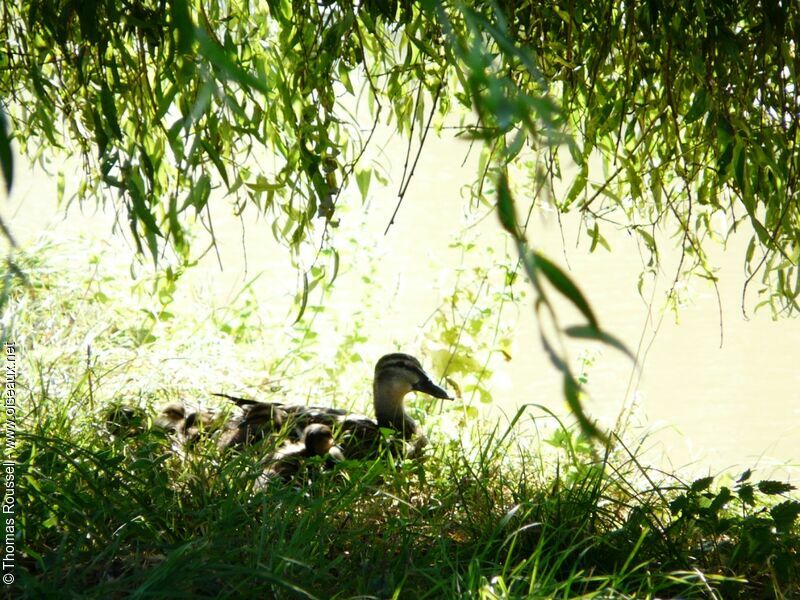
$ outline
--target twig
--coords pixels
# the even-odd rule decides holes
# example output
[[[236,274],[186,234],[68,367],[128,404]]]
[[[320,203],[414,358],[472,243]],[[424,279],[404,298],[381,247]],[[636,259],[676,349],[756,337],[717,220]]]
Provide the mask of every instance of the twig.
[[[431,125],[432,119],[436,109],[441,90],[444,82],[440,80],[435,94],[433,100],[432,106],[420,143],[414,162],[410,171],[398,194],[399,198],[397,204],[385,231],[383,235],[387,235],[390,228],[394,223],[395,218],[403,201],[411,180],[413,176]]]

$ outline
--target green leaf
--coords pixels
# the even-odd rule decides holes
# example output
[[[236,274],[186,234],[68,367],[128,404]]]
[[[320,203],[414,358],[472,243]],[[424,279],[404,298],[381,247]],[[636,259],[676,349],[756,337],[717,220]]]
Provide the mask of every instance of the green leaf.
[[[206,140],[202,139],[200,141],[203,148],[216,167],[221,177],[228,188],[230,187],[227,172],[219,154]]]
[[[171,26],[178,32],[178,51],[182,54],[186,54],[191,50],[191,46],[194,39],[194,25],[189,12],[187,0],[172,0],[170,3]]]
[[[770,514],[773,519],[778,530],[784,532],[789,532],[800,514],[800,502],[793,500],[788,500],[774,506],[770,510]]]
[[[302,293],[300,299],[301,305],[297,316],[293,324],[297,324],[301,319],[306,309],[308,301],[309,293],[309,287],[308,274],[303,272],[303,288]]]
[[[684,494],[680,494],[670,502],[669,506],[671,515],[675,516],[679,513],[686,513],[690,507],[690,503],[688,497]]]
[[[759,491],[767,495],[778,495],[790,492],[796,488],[793,485],[779,481],[769,480],[761,480],[757,484]]]
[[[502,226],[513,236],[517,239],[521,238],[517,223],[514,202],[508,185],[508,181],[506,175],[502,174],[498,182],[497,194],[498,194],[497,210]]]
[[[737,491],[737,493],[742,502],[748,505],[753,506],[755,505],[755,497],[754,490],[753,486],[749,484],[745,484],[740,487]]]
[[[7,193],[10,193],[13,182],[13,158],[11,148],[11,136],[7,119],[4,113],[0,110],[0,166],[5,182]]]
[[[200,52],[206,58],[229,79],[236,82],[245,88],[251,88],[259,91],[266,95],[270,92],[265,82],[249,73],[240,65],[235,62],[226,50],[210,38],[203,28],[196,28],[196,38],[199,44]]]
[[[610,334],[590,325],[584,325],[580,326],[572,326],[568,327],[564,330],[567,335],[574,338],[596,340],[611,346],[619,350],[628,356],[632,361],[636,362],[636,359],[632,352],[625,346],[625,344]]]
[[[598,243],[610,252],[611,248],[606,239],[600,234],[599,230],[599,226],[596,221],[592,228],[587,229],[587,234],[591,237],[592,241],[590,248],[590,252],[594,252],[598,244]]]
[[[99,114],[93,106],[91,113],[92,123],[94,128],[95,140],[98,150],[98,157],[102,159],[106,152],[109,139]]]
[[[637,227],[635,230],[640,236],[644,241],[648,249],[652,253],[657,254],[657,246],[656,242],[654,238],[651,234],[641,227]]]
[[[267,180],[264,176],[258,175],[255,182],[245,182],[245,185],[252,190],[261,192],[264,191],[276,191],[282,189],[286,185],[279,183],[272,183]]]
[[[161,236],[159,229],[154,216],[150,211],[146,202],[141,181],[136,173],[129,178],[127,189],[131,198],[135,217],[145,225],[147,232]]]
[[[179,89],[178,83],[172,83],[165,94],[157,96],[157,112],[155,116],[155,121],[160,121],[165,116],[171,105]]]
[[[357,184],[362,197],[362,201],[366,200],[371,180],[372,170],[358,170],[355,175]]]
[[[606,436],[586,414],[580,402],[580,386],[570,372],[566,371],[563,374],[563,385],[564,395],[568,405],[575,416],[583,432],[588,435],[606,443],[608,441]]]
[[[729,502],[732,497],[732,494],[729,488],[725,487],[722,487],[718,494],[714,498],[710,504],[707,510],[712,514],[716,514]]]
[[[332,285],[335,281],[337,277],[339,272],[340,262],[340,257],[338,252],[334,249],[332,250],[333,258],[333,271],[328,285]]]
[[[205,207],[209,199],[211,190],[210,177],[204,173],[200,177],[195,184],[181,210],[182,211],[190,205],[194,207],[197,215],[205,208]]]
[[[707,94],[705,88],[701,88],[695,95],[692,104],[684,118],[684,123],[689,124],[697,120],[707,112]]]
[[[534,256],[537,267],[558,291],[573,303],[573,304],[587,319],[592,328],[599,331],[599,325],[586,299],[571,279],[561,269],[538,252],[534,252]]]
[[[523,148],[527,137],[525,128],[519,128],[513,139],[511,144],[506,148],[505,155],[505,160],[509,161],[509,162],[516,158]]]
[[[746,148],[743,142],[737,142],[734,147],[733,155],[734,169],[734,178],[739,189],[743,193],[747,192],[746,185]]]
[[[119,125],[117,110],[113,95],[109,88],[104,84],[101,89],[100,94],[101,109],[112,134],[116,139],[122,139],[123,135]]]
[[[694,480],[690,487],[691,491],[695,492],[695,493],[703,491],[709,488],[714,478],[710,476]]]
[[[565,201],[561,204],[561,208],[563,211],[567,211],[576,198],[585,190],[588,179],[588,163],[586,163],[576,177],[568,193]]]

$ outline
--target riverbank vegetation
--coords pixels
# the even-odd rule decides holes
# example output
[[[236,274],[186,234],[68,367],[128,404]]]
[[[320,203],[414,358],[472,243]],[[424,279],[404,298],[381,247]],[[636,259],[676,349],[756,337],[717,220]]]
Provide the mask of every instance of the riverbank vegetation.
[[[304,339],[301,322],[280,353],[265,350],[278,336],[248,317],[249,304],[242,299],[222,319],[202,310],[171,312],[166,297],[141,282],[134,288],[100,255],[82,257],[96,268],[86,273],[68,267],[83,248],[44,245],[16,256],[29,281],[8,274],[5,325],[20,354],[18,396],[21,406],[16,449],[21,530],[18,542],[18,591],[22,596],[155,597],[299,597],[664,598],[792,598],[800,582],[800,504],[788,483],[760,479],[747,472],[688,481],[638,462],[635,441],[619,430],[607,448],[536,407],[523,407],[510,423],[494,423],[473,415],[461,400],[441,414],[423,399],[410,403],[433,441],[422,460],[403,460],[386,455],[375,461],[346,461],[327,471],[318,463],[307,476],[257,492],[252,487],[263,466],[264,448],[223,457],[211,440],[184,453],[175,451],[173,438],[150,427],[147,417],[120,431],[107,421],[109,405],[143,407],[152,418],[161,405],[178,400],[224,411],[209,395],[227,381],[255,381],[246,357],[263,356],[263,364],[277,368],[260,383],[265,398],[282,398],[301,391],[312,403],[353,402],[356,409],[368,411],[371,356],[360,356],[355,336],[321,370],[312,343],[292,355],[303,357],[282,369],[284,357]],[[353,387],[336,393],[339,375]],[[534,433],[521,433],[523,422],[536,422]],[[248,336],[230,324],[247,320]]]

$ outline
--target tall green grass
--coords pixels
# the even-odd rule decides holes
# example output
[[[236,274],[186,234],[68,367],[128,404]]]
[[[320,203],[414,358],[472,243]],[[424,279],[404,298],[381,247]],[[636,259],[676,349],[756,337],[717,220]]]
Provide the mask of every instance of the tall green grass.
[[[211,440],[180,454],[169,436],[146,426],[134,436],[112,435],[103,415],[116,403],[143,407],[152,416],[158,406],[177,400],[213,406],[209,393],[239,380],[268,396],[289,394],[278,374],[307,372],[306,384],[293,382],[311,401],[325,403],[336,397],[336,377],[313,378],[315,356],[300,333],[281,340],[276,333],[252,323],[243,330],[219,325],[237,321],[236,306],[228,307],[223,319],[218,311],[182,313],[156,294],[128,290],[101,256],[93,258],[94,272],[78,271],[63,247],[43,246],[14,258],[29,278],[26,284],[14,275],[4,311],[4,337],[17,341],[20,358],[17,463],[19,522],[16,597],[50,597],[509,598],[795,598],[800,580],[800,503],[790,497],[792,487],[780,482],[751,481],[752,476],[684,481],[677,475],[646,468],[618,437],[614,449],[597,448],[553,419],[540,438],[518,433],[517,420],[547,416],[537,407],[525,407],[510,424],[489,424],[465,418],[457,410],[426,419],[433,441],[423,461],[404,461],[387,455],[373,461],[347,461],[328,471],[314,464],[309,476],[256,493],[252,485],[263,467],[264,447],[222,456]],[[278,368],[265,382],[250,359],[255,353]],[[354,396],[369,400],[368,364]],[[327,369],[352,370],[351,358],[344,356]],[[292,344],[304,347],[291,360]]]

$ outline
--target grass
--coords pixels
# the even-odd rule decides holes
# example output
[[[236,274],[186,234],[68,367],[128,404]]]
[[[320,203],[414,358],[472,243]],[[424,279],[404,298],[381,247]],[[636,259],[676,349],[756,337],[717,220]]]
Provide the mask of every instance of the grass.
[[[252,492],[266,449],[222,456],[211,441],[178,456],[169,437],[150,428],[130,437],[111,435],[102,416],[114,403],[142,406],[153,416],[157,407],[175,400],[213,405],[208,392],[237,384],[263,396],[292,396],[320,403],[340,402],[342,379],[357,398],[369,398],[370,356],[359,360],[356,343],[341,345],[323,375],[312,367],[319,358],[305,331],[271,330],[250,318],[253,305],[245,296],[237,306],[185,314],[172,308],[173,296],[125,288],[108,257],[92,257],[92,273],[71,268],[77,258],[63,247],[43,245],[14,259],[29,279],[25,285],[14,275],[5,298],[4,333],[18,344],[17,503],[17,597],[47,597],[508,598],[796,598],[800,592],[800,505],[785,482],[751,480],[753,475],[688,482],[642,465],[622,440],[605,453],[557,422],[538,438],[520,435],[516,424],[492,427],[454,411],[426,418],[434,440],[424,461],[404,461],[386,456],[374,461],[349,461],[328,472],[317,468],[308,480],[270,486],[265,493]],[[535,407],[525,407],[516,417],[525,418]],[[424,402],[413,406],[423,416]]]

